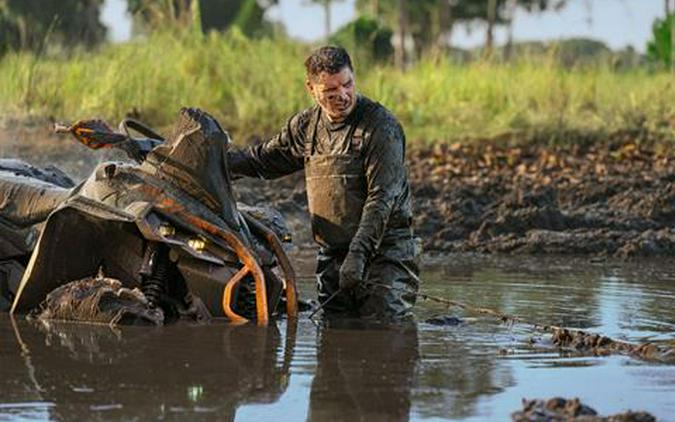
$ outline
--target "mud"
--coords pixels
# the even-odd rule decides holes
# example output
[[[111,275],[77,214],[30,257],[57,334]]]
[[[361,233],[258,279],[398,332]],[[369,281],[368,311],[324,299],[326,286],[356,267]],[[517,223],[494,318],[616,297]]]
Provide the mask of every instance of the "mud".
[[[664,146],[642,145],[632,141],[632,135],[618,133],[601,145],[546,146],[542,145],[510,147],[476,143],[445,145],[414,149],[407,154],[414,199],[415,233],[422,238],[425,251],[524,254],[568,254],[626,258],[646,256],[667,256],[675,254],[675,168],[672,151]],[[245,203],[270,201],[290,218],[297,241],[311,242],[302,175],[294,175],[278,181],[239,180],[236,186]]]
[[[606,422],[655,422],[656,418],[647,412],[641,411],[629,411],[609,416],[600,416],[593,408],[580,402],[579,398],[567,399],[557,397],[546,400],[529,400],[523,399],[522,403],[523,409],[512,413],[511,416],[514,422]]]
[[[44,168],[40,168],[30,165],[26,166],[23,161],[15,159],[4,159],[0,156],[0,172],[11,174],[17,176],[36,179],[47,182],[60,187],[67,188],[73,187],[75,183],[73,181],[69,176],[57,167],[49,165]]]
[[[463,319],[452,315],[440,315],[438,316],[432,317],[425,320],[425,323],[434,325],[439,326],[456,326],[461,324],[465,322]]]
[[[635,142],[642,135],[629,132],[618,132],[608,136],[605,142],[595,145],[578,143],[566,146],[532,145],[502,146],[496,141],[473,140],[462,143],[437,145],[432,147],[411,147],[407,157],[414,198],[414,226],[416,234],[421,237],[425,252],[464,252],[522,254],[569,254],[627,258],[649,256],[669,256],[675,254],[675,156],[671,146],[662,142],[657,144]],[[14,122],[0,121],[0,152],[3,157],[20,158],[39,166],[56,165],[76,181],[86,176],[98,161],[127,159],[121,153],[107,150],[94,154],[68,137],[52,135],[49,121]],[[242,179],[233,182],[239,201],[252,205],[272,205],[287,217],[296,245],[304,247],[312,244],[303,176],[299,173],[274,181]]]
[[[617,340],[598,334],[590,333],[580,330],[569,329],[561,327],[545,326],[538,326],[537,328],[549,333],[551,337],[545,341],[560,349],[573,351],[584,354],[591,354],[595,356],[607,356],[613,354],[627,355],[638,359],[655,362],[675,364],[675,343],[667,344],[656,344],[647,342],[643,343],[633,343]],[[532,338],[530,343],[537,344],[543,344],[538,339]]]
[[[672,223],[675,212],[675,190],[671,152],[644,146],[620,138],[603,146],[539,147],[500,148],[491,146],[440,146],[430,150],[413,152],[411,171],[419,215],[418,230],[425,240],[428,249],[454,252],[587,254],[626,257],[654,255],[672,255],[675,251],[675,231]],[[428,164],[425,171],[422,161]]]
[[[117,324],[128,325],[161,325],[164,321],[164,316],[161,309],[151,307],[146,298],[140,290],[123,287],[119,280],[99,275],[70,282],[50,292],[34,317],[43,321],[55,320],[82,321],[108,324],[112,326]]]

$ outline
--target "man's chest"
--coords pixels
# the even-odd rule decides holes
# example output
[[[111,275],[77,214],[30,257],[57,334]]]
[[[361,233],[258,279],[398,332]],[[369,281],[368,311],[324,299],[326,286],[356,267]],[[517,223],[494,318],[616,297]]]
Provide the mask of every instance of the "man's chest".
[[[339,129],[331,129],[319,124],[312,140],[313,147],[308,152],[308,156],[319,155],[347,155],[355,157],[360,157],[363,149],[364,139],[363,133],[359,128],[350,126],[345,126]]]

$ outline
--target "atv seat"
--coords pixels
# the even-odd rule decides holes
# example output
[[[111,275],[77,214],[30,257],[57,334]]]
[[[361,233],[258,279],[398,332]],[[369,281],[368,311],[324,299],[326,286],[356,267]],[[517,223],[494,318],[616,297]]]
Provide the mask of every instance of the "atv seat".
[[[21,228],[36,224],[45,220],[49,213],[69,196],[74,185],[73,180],[56,167],[48,166],[44,169],[39,168],[17,159],[0,159],[0,218],[6,222]]]

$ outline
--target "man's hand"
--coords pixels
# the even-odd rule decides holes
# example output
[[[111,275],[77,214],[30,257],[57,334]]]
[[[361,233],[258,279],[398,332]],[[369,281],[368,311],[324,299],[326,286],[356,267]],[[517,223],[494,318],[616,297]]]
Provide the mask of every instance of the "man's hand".
[[[354,288],[363,280],[365,269],[365,259],[361,254],[349,252],[344,260],[339,272],[339,284],[341,289],[349,290]]]

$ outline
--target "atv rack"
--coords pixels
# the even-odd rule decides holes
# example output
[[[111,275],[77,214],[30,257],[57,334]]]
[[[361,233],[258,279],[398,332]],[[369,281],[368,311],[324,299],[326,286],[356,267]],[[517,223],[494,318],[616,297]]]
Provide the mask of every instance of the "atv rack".
[[[155,205],[156,209],[172,216],[178,220],[197,227],[212,236],[225,242],[237,255],[243,267],[225,283],[222,302],[223,312],[234,323],[247,323],[248,319],[236,313],[232,308],[232,293],[234,288],[239,283],[250,273],[255,283],[256,309],[256,320],[259,325],[267,325],[269,318],[265,279],[264,274],[256,259],[254,252],[242,242],[234,232],[229,229],[217,226],[196,215],[189,213],[184,206],[165,195],[160,190],[161,200]],[[263,233],[267,241],[270,245],[284,273],[286,296],[286,310],[289,318],[296,318],[298,310],[295,274],[277,236],[271,231],[255,220],[252,216],[244,214],[244,218],[253,230]],[[145,189],[157,189],[146,184]]]

